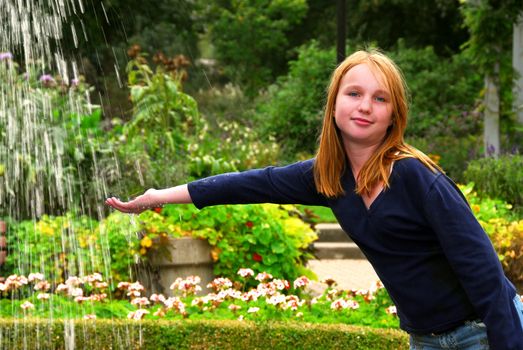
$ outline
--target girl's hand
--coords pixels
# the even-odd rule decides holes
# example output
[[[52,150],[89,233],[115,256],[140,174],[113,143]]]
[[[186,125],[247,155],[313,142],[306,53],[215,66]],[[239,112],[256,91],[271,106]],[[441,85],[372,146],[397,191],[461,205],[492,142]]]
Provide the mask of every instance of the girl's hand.
[[[158,207],[162,205],[157,197],[157,190],[153,189],[149,189],[143,194],[127,202],[124,202],[119,199],[115,197],[111,197],[106,199],[105,203],[113,208],[125,213],[129,213],[138,214],[148,209]]]

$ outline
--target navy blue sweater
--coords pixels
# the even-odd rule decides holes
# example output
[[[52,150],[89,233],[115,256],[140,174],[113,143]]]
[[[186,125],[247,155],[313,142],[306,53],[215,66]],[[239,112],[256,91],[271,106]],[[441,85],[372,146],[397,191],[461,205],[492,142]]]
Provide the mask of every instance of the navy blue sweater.
[[[439,332],[459,325],[468,320],[480,318],[486,325],[491,349],[523,349],[523,332],[513,300],[516,293],[515,288],[505,276],[491,242],[475,218],[461,192],[451,180],[443,174],[432,172],[417,159],[407,158],[395,162],[390,179],[390,188],[381,192],[368,210],[360,196],[355,193],[355,180],[351,171],[346,171],[342,178],[345,195],[335,198],[328,198],[316,192],[312,169],[314,159],[282,167],[271,167],[238,173],[231,173],[210,177],[189,183],[188,187],[193,202],[198,208],[220,204],[271,203],[320,205],[330,207],[344,230],[359,247],[373,266],[397,307],[401,328],[409,333],[424,334]]]

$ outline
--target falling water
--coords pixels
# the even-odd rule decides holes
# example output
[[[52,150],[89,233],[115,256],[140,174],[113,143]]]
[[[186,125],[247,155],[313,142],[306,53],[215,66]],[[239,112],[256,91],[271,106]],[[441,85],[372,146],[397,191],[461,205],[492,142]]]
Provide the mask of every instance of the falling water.
[[[66,105],[60,107],[63,115],[80,118],[93,112],[89,93],[77,88],[80,77],[77,62],[66,58],[60,45],[64,31],[70,31],[76,48],[88,37],[83,27],[78,28],[67,18],[81,15],[84,11],[84,0],[0,0],[0,219],[24,220],[31,219],[35,222],[45,214],[63,215],[69,212],[103,218],[103,200],[107,195],[106,174],[102,173],[95,157],[92,161],[93,174],[83,174],[79,165],[65,161],[64,156],[67,152],[65,139],[68,133],[80,133],[78,121],[66,126],[56,113],[58,106],[52,105],[57,98],[52,94],[61,93]],[[107,274],[109,261],[108,244],[105,239],[101,252],[91,247],[91,256],[85,262],[78,253],[78,261],[68,263],[65,275],[84,275],[92,272],[93,262],[102,260]],[[32,271],[23,271],[24,266],[19,266],[22,274],[43,271],[43,265],[53,263],[36,256],[27,245],[23,253],[30,257]],[[67,348],[74,348],[74,326],[65,322]],[[75,147],[80,155],[94,147],[79,137]],[[83,200],[82,191],[93,191],[100,202],[93,204]],[[65,235],[76,247],[75,227],[71,224]],[[82,186],[86,176],[95,187],[87,189]],[[57,242],[55,248],[58,255],[63,248],[61,242]],[[21,248],[25,242],[19,242]]]

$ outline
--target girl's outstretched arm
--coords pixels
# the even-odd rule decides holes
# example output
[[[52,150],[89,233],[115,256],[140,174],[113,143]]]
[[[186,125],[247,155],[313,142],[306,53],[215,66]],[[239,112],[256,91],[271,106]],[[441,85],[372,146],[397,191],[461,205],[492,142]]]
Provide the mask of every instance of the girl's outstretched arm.
[[[161,206],[167,204],[184,204],[193,203],[186,184],[173,187],[159,190],[153,189],[149,189],[143,194],[127,202],[122,201],[115,197],[108,198],[105,203],[110,206],[124,213],[133,213],[137,214],[149,209]]]

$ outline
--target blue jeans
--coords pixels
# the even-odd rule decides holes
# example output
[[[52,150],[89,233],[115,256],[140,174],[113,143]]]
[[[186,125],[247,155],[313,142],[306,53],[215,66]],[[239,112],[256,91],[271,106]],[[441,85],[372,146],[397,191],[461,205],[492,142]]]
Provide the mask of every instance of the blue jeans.
[[[485,324],[479,320],[475,321],[468,321],[463,325],[449,332],[438,335],[410,335],[410,350],[440,350],[444,349],[453,350],[490,350],[489,346]],[[513,301],[519,311],[520,320],[523,329],[523,304],[517,294]]]

